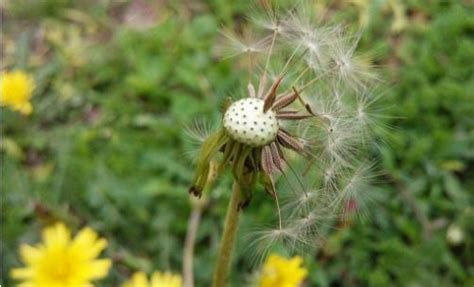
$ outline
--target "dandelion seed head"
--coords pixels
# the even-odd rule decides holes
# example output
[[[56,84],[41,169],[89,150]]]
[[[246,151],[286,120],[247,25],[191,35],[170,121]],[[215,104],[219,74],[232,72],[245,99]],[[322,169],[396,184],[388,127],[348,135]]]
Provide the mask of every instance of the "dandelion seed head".
[[[371,157],[367,151],[373,142],[375,128],[382,128],[377,92],[373,87],[380,81],[369,57],[356,49],[362,37],[360,33],[351,33],[347,27],[336,23],[324,23],[310,4],[303,2],[287,12],[267,7],[262,11],[255,11],[251,19],[256,29],[236,34],[227,30],[222,33],[228,41],[227,56],[241,56],[248,69],[248,93],[243,99],[237,100],[226,110],[223,119],[223,127],[227,135],[235,141],[250,147],[261,149],[260,156],[244,162],[244,166],[261,170],[272,176],[265,186],[275,203],[275,215],[278,219],[278,226],[272,226],[256,232],[255,246],[265,254],[274,244],[286,245],[289,249],[316,245],[339,217],[352,212],[360,213],[370,203],[372,166],[364,160]],[[228,162],[237,162],[239,158],[236,154],[237,148],[223,145],[221,149],[228,155]],[[265,127],[261,130],[262,123],[270,121],[269,115],[276,116],[277,129]],[[245,106],[242,114],[236,114],[241,103]],[[279,177],[285,184],[276,184]],[[243,122],[250,117],[258,120]],[[257,131],[265,133],[263,139]],[[256,113],[251,109],[258,105]],[[279,198],[283,202],[280,209]]]

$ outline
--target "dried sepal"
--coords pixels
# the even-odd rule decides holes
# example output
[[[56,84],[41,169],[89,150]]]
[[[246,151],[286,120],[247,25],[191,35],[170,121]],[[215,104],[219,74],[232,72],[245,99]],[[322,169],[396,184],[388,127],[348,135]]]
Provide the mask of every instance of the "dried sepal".
[[[200,197],[205,186],[209,175],[211,161],[214,157],[224,145],[228,139],[228,137],[222,128],[203,142],[200,154],[198,158],[195,174],[192,184],[188,192],[198,197]]]
[[[304,144],[298,139],[292,136],[288,133],[282,129],[278,132],[278,134],[277,138],[280,144],[286,148],[293,150],[297,152],[303,152],[304,150]]]
[[[280,77],[276,79],[267,93],[264,98],[264,103],[263,112],[265,113],[272,107],[274,102],[276,98],[278,86],[280,85],[282,78],[281,79]]]
[[[278,111],[286,107],[295,101],[297,95],[293,90],[292,92],[279,96],[277,100],[275,100],[275,101],[272,108],[276,111]]]

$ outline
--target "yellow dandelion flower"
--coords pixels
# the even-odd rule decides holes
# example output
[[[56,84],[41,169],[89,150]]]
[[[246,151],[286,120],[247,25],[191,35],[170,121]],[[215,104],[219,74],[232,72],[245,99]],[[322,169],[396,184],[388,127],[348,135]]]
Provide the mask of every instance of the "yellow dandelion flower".
[[[288,259],[282,257],[275,254],[271,254],[266,261],[264,265],[260,280],[260,287],[296,287],[300,285],[306,277],[308,272],[307,270],[301,266],[303,262],[302,258],[298,256]]]
[[[53,226],[44,229],[42,234],[43,242],[35,246],[31,246],[25,244],[20,247],[20,252],[22,260],[27,267],[13,269],[11,273],[12,278],[22,281],[18,286],[27,287],[74,287],[78,286],[85,287],[93,286],[90,281],[106,277],[112,262],[108,259],[96,259],[102,251],[108,245],[105,239],[99,238],[96,232],[87,227],[83,229],[72,239],[69,231],[63,223],[58,223]]]
[[[151,281],[148,280],[146,274],[143,272],[137,272],[133,274],[130,280],[123,284],[123,287],[182,287],[182,279],[180,275],[176,275],[168,272],[163,273],[159,272],[154,272],[151,277]]]
[[[12,110],[17,111],[25,115],[29,115],[33,109],[32,105],[30,101],[35,87],[35,83],[32,77],[24,72],[20,71],[13,71],[11,72],[5,72],[1,74],[0,81],[1,90],[0,105],[10,107]]]

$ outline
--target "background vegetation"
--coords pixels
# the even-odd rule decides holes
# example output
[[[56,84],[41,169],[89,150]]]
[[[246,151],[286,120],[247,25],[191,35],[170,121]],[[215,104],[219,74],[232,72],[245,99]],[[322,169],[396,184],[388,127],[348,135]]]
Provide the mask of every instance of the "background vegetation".
[[[238,31],[245,28],[246,1],[209,0],[205,1],[87,0],[15,0],[0,4],[3,27],[2,70],[23,69],[34,75],[38,85],[33,99],[34,111],[29,118],[3,108],[1,149],[2,171],[2,285],[9,286],[8,270],[20,264],[17,249],[21,242],[37,242],[41,227],[60,219],[73,228],[90,225],[110,241],[106,255],[114,259],[114,267],[108,279],[99,284],[106,286],[116,286],[136,270],[181,270],[182,248],[191,207],[187,192],[192,172],[191,146],[183,128],[197,118],[219,118],[218,108],[223,98],[239,89],[240,70],[230,61],[220,61],[212,54],[222,24]],[[328,19],[342,21],[363,31],[360,51],[372,51],[386,81],[383,103],[391,128],[379,140],[381,149],[373,154],[380,172],[373,191],[374,199],[364,220],[353,219],[333,230],[315,253],[307,254],[305,259],[310,270],[308,286],[473,286],[474,182],[474,8],[468,1],[404,0],[329,1]],[[217,183],[206,207],[198,234],[195,264],[197,286],[209,286],[223,218],[229,195],[229,178],[224,178]],[[242,286],[255,267],[245,236],[240,238],[232,286]],[[261,222],[273,212],[273,205],[262,191],[245,211],[242,235],[256,222]],[[293,1],[279,1],[284,6]]]

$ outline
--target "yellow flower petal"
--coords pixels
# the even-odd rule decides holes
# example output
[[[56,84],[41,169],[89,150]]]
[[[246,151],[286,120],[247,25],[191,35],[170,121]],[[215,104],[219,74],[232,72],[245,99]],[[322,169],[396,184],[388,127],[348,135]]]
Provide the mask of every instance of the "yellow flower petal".
[[[112,264],[112,261],[108,259],[102,259],[100,260],[95,260],[89,263],[90,272],[88,277],[92,279],[98,279],[103,278],[107,275],[110,268]]]
[[[66,247],[70,240],[71,240],[70,233],[67,229],[63,223],[58,223],[53,226],[46,228],[43,232],[43,240],[47,249],[52,247],[55,248],[62,248]]]
[[[286,259],[282,257],[275,254],[271,254],[266,261],[263,267],[262,274],[260,280],[260,287],[299,287],[306,277],[308,272],[305,268],[301,267],[303,260],[301,257],[297,256],[290,259]]]
[[[143,272],[138,272],[134,273],[129,281],[124,284],[123,283],[123,287],[148,287],[148,280],[146,274]]]
[[[83,258],[88,259],[95,258],[105,249],[107,245],[107,241],[104,239],[98,239],[97,233],[96,233],[90,228],[86,227],[79,232],[74,239],[71,248],[73,251],[71,252],[77,251],[81,252],[80,254]]]
[[[122,287],[182,287],[182,279],[180,275],[175,274],[168,272],[162,273],[157,271],[152,274],[151,278],[151,282],[148,281],[146,274],[142,272],[138,272],[134,273],[130,280],[123,284]]]
[[[15,279],[23,279],[33,277],[31,276],[35,273],[34,272],[31,268],[14,268],[16,269],[12,269],[10,272],[11,277]]]
[[[28,264],[33,264],[38,261],[41,257],[43,253],[42,252],[39,248],[36,248],[29,245],[24,244],[20,246],[20,254],[23,261]]]
[[[43,243],[39,244],[35,246],[23,245],[20,248],[21,257],[26,266],[25,268],[18,268],[11,271],[11,277],[21,281],[18,286],[35,287],[54,287],[77,286],[84,287],[93,286],[91,281],[102,278],[106,276],[111,266],[111,260],[107,259],[96,259],[99,254],[106,246],[106,241],[98,237],[96,233],[89,228],[83,229],[72,241],[70,233],[66,226],[62,223],[58,223],[53,226],[43,229]]]
[[[158,272],[154,272],[152,275],[151,282],[151,287],[181,287],[182,283],[182,281],[181,276],[173,274],[169,272],[162,273]]]
[[[31,114],[31,113],[33,109],[33,108],[30,102],[26,102],[28,103],[24,103],[23,105],[19,106],[19,112],[25,115],[27,115]]]

